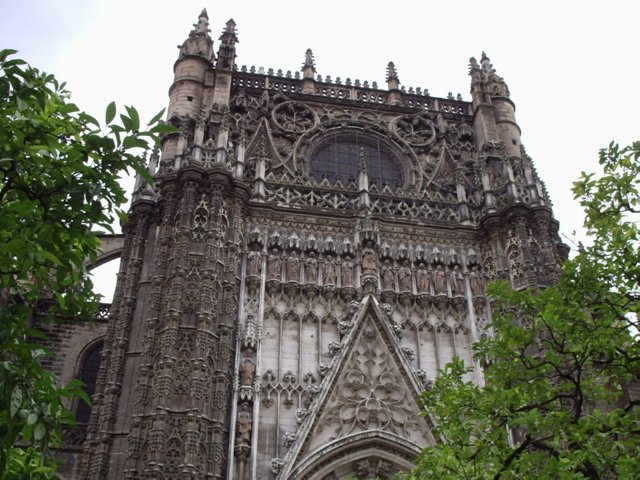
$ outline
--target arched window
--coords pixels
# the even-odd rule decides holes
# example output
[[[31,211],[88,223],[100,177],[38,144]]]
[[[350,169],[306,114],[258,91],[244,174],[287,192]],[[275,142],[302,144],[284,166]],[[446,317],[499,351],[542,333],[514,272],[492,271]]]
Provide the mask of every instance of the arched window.
[[[100,342],[91,348],[85,355],[78,376],[84,385],[83,389],[90,399],[94,395],[98,373],[100,365],[103,346],[103,342]],[[91,412],[91,406],[86,404],[84,401],[79,399],[77,405],[75,412],[75,418],[79,428],[85,428],[88,423]]]
[[[381,188],[385,183],[395,188],[402,180],[402,176],[400,166],[388,147],[378,138],[368,135],[364,135],[358,132],[344,132],[329,136],[321,143],[312,155],[310,164],[312,176],[318,180],[326,177],[333,182],[339,176],[343,182],[352,177],[357,178],[358,173],[360,152],[363,151],[365,156],[368,175],[371,183],[375,183]]]

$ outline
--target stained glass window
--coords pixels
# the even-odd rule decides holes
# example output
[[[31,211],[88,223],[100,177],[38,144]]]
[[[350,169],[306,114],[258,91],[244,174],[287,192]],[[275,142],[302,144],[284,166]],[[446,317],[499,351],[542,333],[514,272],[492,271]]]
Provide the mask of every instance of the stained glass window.
[[[385,144],[378,139],[353,133],[340,133],[327,138],[313,154],[311,160],[311,174],[318,180],[326,178],[333,182],[338,177],[344,182],[352,178],[357,178],[358,174],[359,159],[360,151],[364,150],[370,184],[375,183],[380,188],[387,184],[394,188],[401,182],[402,178],[399,165]]]

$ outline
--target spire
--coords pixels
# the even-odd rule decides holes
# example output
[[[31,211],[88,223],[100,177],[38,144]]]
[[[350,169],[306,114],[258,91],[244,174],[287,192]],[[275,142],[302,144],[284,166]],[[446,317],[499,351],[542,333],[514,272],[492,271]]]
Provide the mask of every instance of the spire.
[[[198,22],[192,25],[194,27],[190,32],[188,37],[182,45],[177,47],[180,49],[179,58],[180,59],[188,55],[195,55],[203,57],[211,62],[214,60],[213,47],[213,42],[209,34],[209,19],[206,9],[203,9],[198,18]]]
[[[229,19],[219,39],[220,41],[220,45],[218,53],[218,61],[216,67],[217,69],[232,70],[235,62],[236,53],[235,50],[235,44],[238,43],[238,39],[236,31],[236,24],[233,19]]]
[[[225,32],[227,33],[231,33],[235,35],[235,30],[236,24],[232,17],[227,21],[226,25],[226,29]],[[237,42],[237,38],[236,36],[236,40]]]
[[[206,33],[210,31],[208,28],[208,22],[209,18],[205,7],[200,14],[198,19],[198,23],[193,25],[195,28],[199,33]]]
[[[388,90],[397,90],[399,87],[399,80],[396,67],[393,62],[389,62],[387,68],[387,73],[386,80],[388,84]]]
[[[504,79],[497,74],[489,58],[483,50],[480,63],[485,89],[491,96],[498,96],[509,97],[509,91]]]
[[[309,47],[305,53],[305,60],[302,66],[303,78],[314,78],[314,73],[316,72],[314,55],[312,51]]]
[[[305,53],[305,60],[302,66],[303,77],[302,88],[301,92],[304,94],[314,94],[316,89],[315,71],[316,72],[314,55],[312,51],[309,47]]]
[[[238,39],[236,29],[236,25],[235,21],[231,18],[226,22],[225,27],[221,36],[219,39],[224,43],[230,44],[234,44],[238,42]]]
[[[316,70],[315,67],[315,61],[314,56],[312,51],[309,47],[305,53],[305,61],[303,65],[303,70],[307,67],[311,67],[315,73]]]

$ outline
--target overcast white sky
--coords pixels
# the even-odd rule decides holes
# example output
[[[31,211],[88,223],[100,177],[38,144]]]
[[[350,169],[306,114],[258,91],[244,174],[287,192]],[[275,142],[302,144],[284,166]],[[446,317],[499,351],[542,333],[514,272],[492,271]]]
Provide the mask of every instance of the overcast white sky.
[[[318,75],[384,82],[387,62],[394,60],[403,86],[427,88],[433,96],[445,97],[449,91],[469,99],[468,59],[486,50],[499,74],[509,85],[524,143],[550,193],[562,232],[569,236],[581,226],[582,214],[569,189],[582,170],[596,170],[598,149],[615,139],[624,145],[640,138],[637,115],[640,110],[638,42],[640,3],[633,1],[476,1],[365,2],[357,1],[220,1],[98,0],[81,2],[69,0],[3,0],[0,18],[0,48],[14,48],[30,63],[66,81],[78,106],[100,119],[109,101],[136,106],[146,119],[167,105],[177,47],[183,42],[203,7],[208,9],[215,51],[220,33],[229,17],[236,21],[239,39],[237,64],[294,71],[301,66],[306,48],[313,48]]]

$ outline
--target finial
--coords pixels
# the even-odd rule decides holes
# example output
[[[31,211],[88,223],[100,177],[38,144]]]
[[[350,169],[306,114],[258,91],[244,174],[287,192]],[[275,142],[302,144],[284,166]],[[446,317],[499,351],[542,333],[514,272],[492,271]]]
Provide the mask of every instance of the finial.
[[[219,39],[228,45],[232,45],[238,42],[238,39],[236,31],[236,25],[235,21],[231,18],[226,23],[225,29],[223,31]]]
[[[393,62],[389,62],[387,66],[387,78],[386,78],[388,89],[391,92],[397,91],[399,88],[399,80],[398,76],[397,71]],[[394,97],[398,96],[390,95],[389,100],[391,104],[399,103],[399,99]]]
[[[482,52],[481,63],[482,67],[484,71],[488,73],[493,72],[494,72],[493,66],[490,62],[490,58],[488,57],[484,51]]]
[[[177,47],[180,49],[179,58],[182,58],[186,55],[196,55],[201,56],[210,61],[212,61],[214,56],[212,47],[213,43],[209,35],[210,30],[209,28],[208,15],[206,9],[203,9],[198,18],[198,22],[192,25],[194,27],[190,32],[188,37],[183,44]]]
[[[482,85],[483,90],[493,96],[498,96],[509,97],[509,91],[504,79],[497,74],[487,54],[483,50],[480,63],[481,65],[480,69],[474,58],[470,59],[470,74],[472,78],[472,87],[475,85]]]
[[[306,68],[312,68],[313,73],[314,72],[316,71],[315,66],[315,61],[312,50],[308,48],[305,53],[305,61],[302,67],[303,72]]]
[[[198,23],[194,24],[193,23],[194,29],[191,34],[206,34],[211,31],[208,27],[209,23],[208,22],[209,18],[206,9],[203,9],[198,18]]]
[[[397,71],[393,62],[389,62],[387,68],[387,76],[386,81],[388,82],[394,80],[397,82],[399,82]]]

